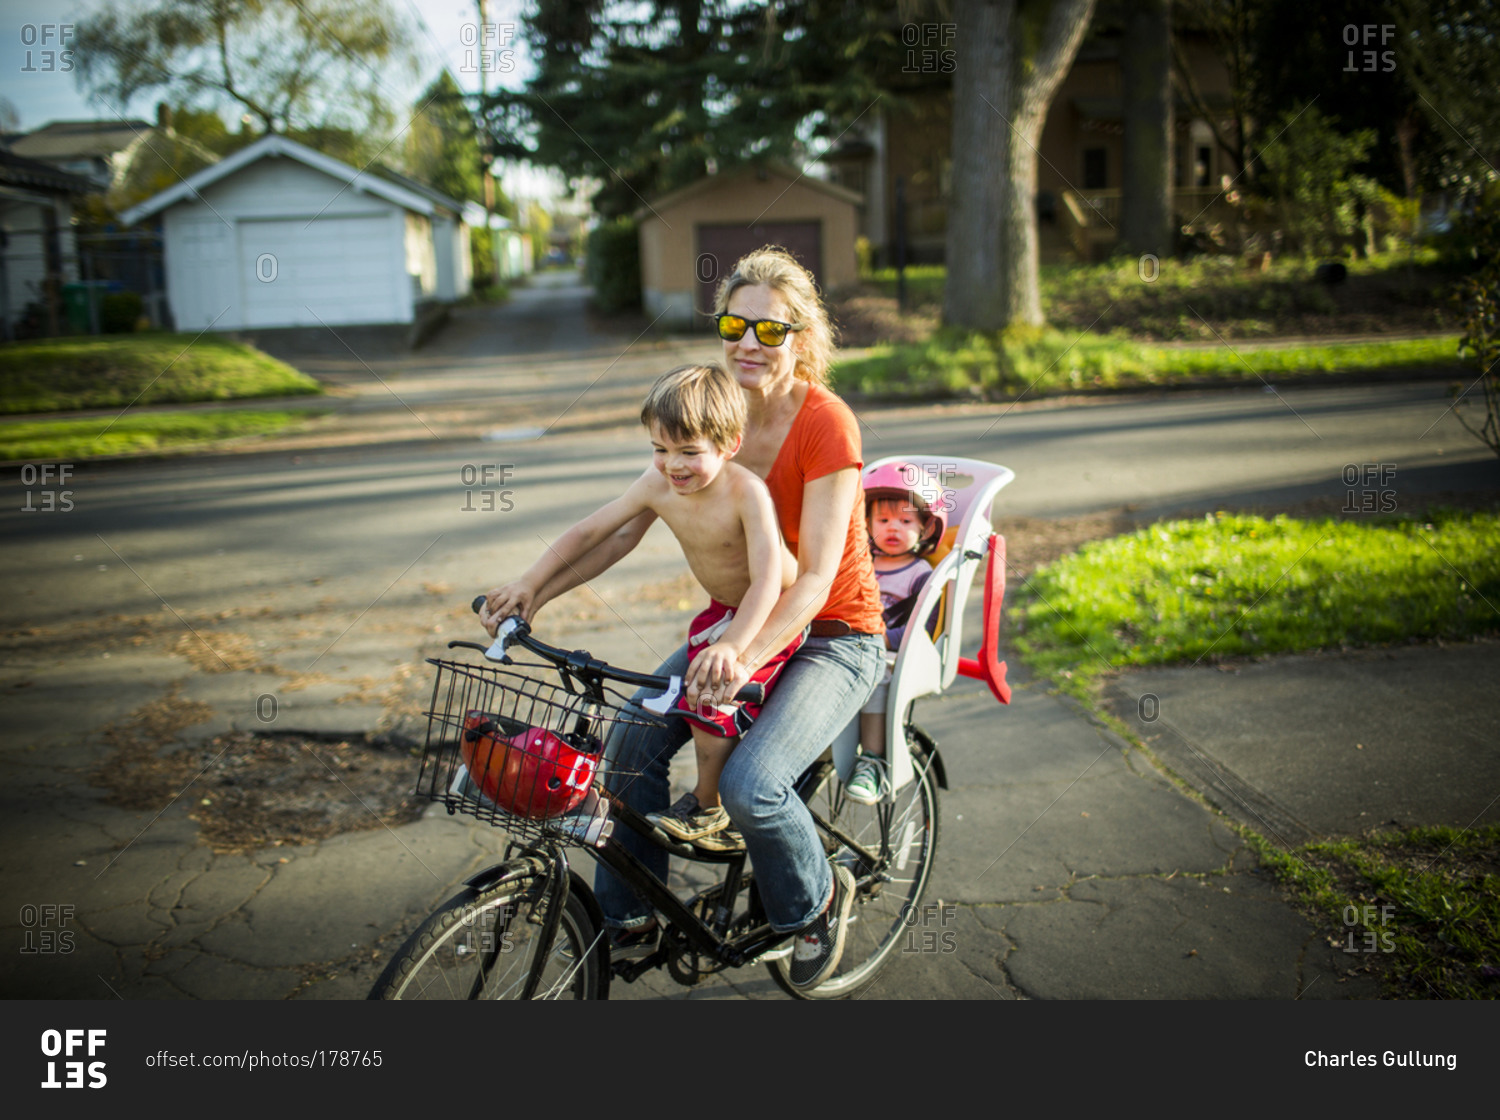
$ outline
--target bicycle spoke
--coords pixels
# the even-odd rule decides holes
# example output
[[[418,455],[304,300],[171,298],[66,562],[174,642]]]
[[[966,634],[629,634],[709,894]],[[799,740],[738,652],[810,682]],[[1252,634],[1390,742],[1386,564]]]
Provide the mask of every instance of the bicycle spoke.
[[[567,990],[577,972],[592,955],[596,949],[604,935],[602,928],[583,953],[577,956],[572,965],[556,983],[538,998],[543,999],[560,999],[561,992]],[[566,947],[560,947],[555,954],[567,959]]]

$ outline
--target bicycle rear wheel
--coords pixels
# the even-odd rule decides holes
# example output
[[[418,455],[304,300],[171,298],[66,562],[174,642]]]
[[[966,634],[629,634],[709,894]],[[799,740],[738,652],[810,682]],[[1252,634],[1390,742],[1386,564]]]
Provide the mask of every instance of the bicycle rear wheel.
[[[539,952],[547,901],[546,876],[532,875],[482,890],[467,887],[427,918],[391,960],[367,998],[415,1000],[500,1000],[521,998]],[[552,945],[545,950],[546,956],[534,999],[607,999],[609,972],[608,948],[602,929],[596,928],[583,898],[570,891]]]
[[[870,862],[825,832],[831,860],[848,868],[858,885],[840,964],[827,980],[811,990],[791,986],[789,956],[770,962],[767,967],[776,983],[794,997],[809,999],[845,998],[871,984],[899,941],[910,916],[917,913],[930,876],[938,838],[938,786],[932,767],[934,743],[919,727],[907,725],[915,778],[896,794],[893,804],[864,805],[849,799],[831,764],[815,776],[801,795],[812,810],[868,853]]]

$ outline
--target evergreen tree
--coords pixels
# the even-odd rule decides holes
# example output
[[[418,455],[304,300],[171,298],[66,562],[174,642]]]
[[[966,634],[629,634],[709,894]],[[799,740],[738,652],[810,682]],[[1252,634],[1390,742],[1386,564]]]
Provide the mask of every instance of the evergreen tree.
[[[593,204],[606,217],[630,213],[653,196],[755,159],[803,157],[810,138],[836,136],[880,100],[882,76],[899,67],[899,14],[852,0],[785,0],[767,5],[734,0],[654,0],[648,4],[606,1],[540,0],[524,26],[538,66],[535,78],[520,92],[498,91],[488,99],[484,115],[499,154],[555,167],[571,178],[591,177],[604,183]]]

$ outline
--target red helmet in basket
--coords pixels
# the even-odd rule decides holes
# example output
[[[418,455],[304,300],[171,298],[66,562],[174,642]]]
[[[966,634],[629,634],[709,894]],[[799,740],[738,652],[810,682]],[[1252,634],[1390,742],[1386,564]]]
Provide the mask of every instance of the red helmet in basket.
[[[576,810],[594,781],[598,765],[598,757],[577,749],[553,732],[535,726],[509,738],[501,735],[494,719],[482,712],[470,711],[466,717],[459,750],[464,763],[483,795],[506,811],[526,819],[545,820]]]

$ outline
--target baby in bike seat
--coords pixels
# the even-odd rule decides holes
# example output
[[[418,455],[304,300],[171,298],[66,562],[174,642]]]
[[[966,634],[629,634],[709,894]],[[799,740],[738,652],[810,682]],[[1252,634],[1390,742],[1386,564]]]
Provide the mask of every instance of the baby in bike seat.
[[[898,650],[919,592],[934,570],[925,558],[936,548],[945,530],[947,504],[940,484],[930,473],[913,463],[892,462],[874,469],[864,480],[867,521],[873,563],[880,590],[888,650]],[[890,788],[885,760],[886,709],[891,671],[889,659],[884,674],[860,716],[860,752],[845,790],[851,799],[863,804],[875,804]]]
[[[803,634],[778,653],[759,649],[754,642],[784,589],[795,581],[796,563],[781,538],[770,493],[761,478],[732,461],[742,442],[747,417],[743,390],[720,365],[681,366],[660,377],[649,392],[640,415],[653,444],[653,463],[624,493],[566,532],[522,578],[533,587],[544,587],[550,578],[577,563],[612,534],[647,510],[658,516],[673,532],[697,581],[709,595],[710,605],[689,625],[689,659],[702,662],[712,689],[726,687],[737,665],[759,664],[750,682],[761,686],[761,702],[711,703],[701,694],[696,708],[680,697],[676,712],[690,723],[698,770],[696,786],[669,809],[647,818],[677,839],[717,848],[739,846],[719,796],[719,778],[739,737],[750,727],[787,659],[803,644]]]

